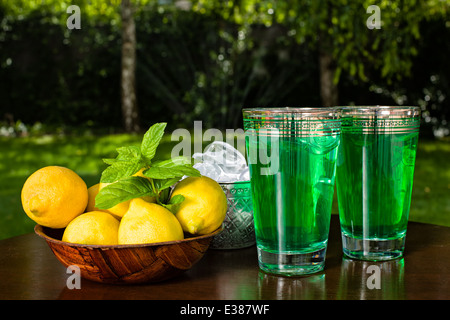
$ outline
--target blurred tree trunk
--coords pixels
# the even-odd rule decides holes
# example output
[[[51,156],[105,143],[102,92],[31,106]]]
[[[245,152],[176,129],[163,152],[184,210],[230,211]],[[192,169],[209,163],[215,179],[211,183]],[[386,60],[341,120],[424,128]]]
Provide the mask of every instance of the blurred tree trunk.
[[[121,12],[122,30],[122,52],[121,75],[121,101],[124,127],[127,132],[137,132],[140,130],[139,117],[136,98],[135,74],[136,64],[136,37],[135,24],[133,16],[133,9],[130,0],[122,0]]]
[[[335,75],[336,71],[336,64],[333,58],[332,54],[325,51],[320,51],[319,56],[320,83],[320,90],[322,105],[325,107],[332,107],[338,105],[338,87],[334,80]]]
[[[328,31],[333,28],[332,19],[334,10],[336,6],[333,1],[327,1],[325,6],[321,9],[326,11],[326,21],[324,21],[325,28],[319,32],[319,41],[318,45],[319,57],[320,87],[321,102],[324,107],[332,107],[338,105],[338,88],[334,80],[337,68],[337,64],[332,54],[334,46],[333,45],[333,38],[329,36]]]

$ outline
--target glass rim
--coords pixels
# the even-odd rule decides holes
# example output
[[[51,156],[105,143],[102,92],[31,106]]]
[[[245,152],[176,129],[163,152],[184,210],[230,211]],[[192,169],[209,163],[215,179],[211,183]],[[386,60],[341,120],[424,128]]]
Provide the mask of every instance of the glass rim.
[[[250,180],[236,180],[238,181],[228,182],[218,182],[220,186],[224,185],[222,186],[235,185],[241,185],[250,184]]]
[[[418,117],[421,111],[420,107],[416,106],[395,106],[375,105],[371,106],[367,105],[362,106],[340,106],[338,107],[342,112],[343,117],[350,115],[363,116],[376,116],[380,117],[387,116],[412,117]]]
[[[243,114],[244,129],[247,134],[251,134],[252,130],[256,130],[258,136],[270,136],[295,137],[329,135],[339,134],[341,126],[341,109],[333,107],[323,107],[311,108],[307,107],[301,108],[284,107],[282,108],[246,108],[242,110]]]
[[[408,133],[414,133],[419,131],[420,123],[420,115],[421,111],[420,107],[414,106],[349,106],[347,107],[341,107],[342,113],[342,131],[355,130],[369,134],[385,134]]]
[[[253,108],[243,108],[242,111],[244,118],[257,118],[265,116],[280,116],[285,115],[301,117],[333,117],[340,116],[341,112],[341,107],[263,107],[265,108],[258,107]]]

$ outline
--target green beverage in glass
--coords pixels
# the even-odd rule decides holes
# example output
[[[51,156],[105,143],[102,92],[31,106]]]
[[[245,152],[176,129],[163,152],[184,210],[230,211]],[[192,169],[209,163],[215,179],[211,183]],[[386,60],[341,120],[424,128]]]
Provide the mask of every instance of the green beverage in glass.
[[[334,188],[337,153],[340,130],[340,110],[332,108],[263,108],[263,109],[243,109],[244,126],[252,192],[254,221],[259,264],[260,268],[266,272],[287,275],[302,275],[321,271],[324,267],[328,237]]]
[[[420,111],[419,107],[393,107],[376,106],[372,107],[342,107],[342,117],[341,140],[338,154],[336,184],[344,254],[352,258],[366,260],[386,260],[398,258],[403,255],[411,198],[415,158],[419,133]]]

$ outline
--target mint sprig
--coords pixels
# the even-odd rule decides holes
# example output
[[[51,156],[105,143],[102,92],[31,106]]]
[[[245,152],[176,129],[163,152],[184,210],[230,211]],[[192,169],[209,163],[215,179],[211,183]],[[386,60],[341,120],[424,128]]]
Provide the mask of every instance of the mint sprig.
[[[124,201],[130,200],[134,198],[146,196],[156,196],[156,195],[152,188],[151,183],[148,179],[140,177],[128,177],[120,180],[115,183],[109,185],[102,189],[96,198],[96,207],[100,209],[107,209],[116,205]]]
[[[184,176],[200,176],[199,171],[192,167],[191,160],[185,157],[176,157],[171,159],[165,160],[152,161],[156,153],[157,148],[164,134],[167,123],[156,123],[145,133],[140,146],[130,146],[120,147],[116,149],[118,156],[114,159],[103,159],[105,163],[109,165],[102,173],[100,183],[112,183],[101,189],[96,197],[95,206],[99,209],[108,209],[122,202],[136,198],[146,196],[151,196],[156,198],[156,202],[175,213],[184,200],[182,195],[176,196],[170,199],[170,187],[177,182]],[[142,174],[147,178],[132,176],[142,169]]]

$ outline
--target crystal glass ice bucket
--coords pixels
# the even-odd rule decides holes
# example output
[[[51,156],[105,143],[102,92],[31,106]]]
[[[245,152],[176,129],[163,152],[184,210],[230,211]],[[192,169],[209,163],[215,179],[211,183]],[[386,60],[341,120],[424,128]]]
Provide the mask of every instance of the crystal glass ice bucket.
[[[224,229],[221,233],[214,237],[209,248],[218,249],[236,249],[248,247],[255,244],[255,236],[253,218],[252,199],[251,194],[250,181],[237,181],[239,182],[223,183],[219,183],[226,194],[228,205],[228,210],[223,225]]]

